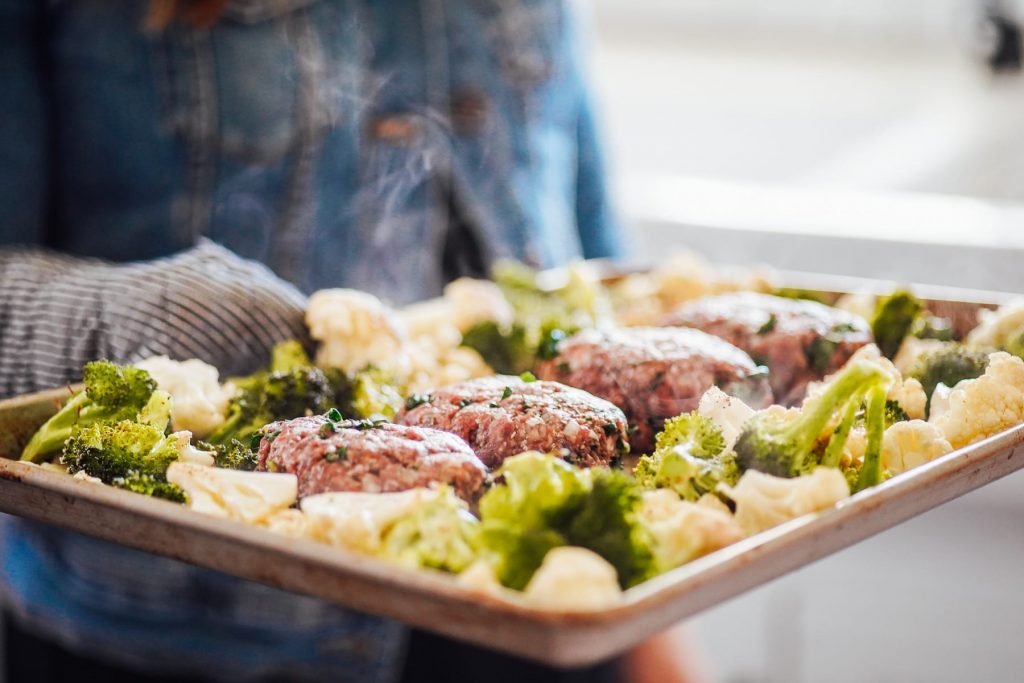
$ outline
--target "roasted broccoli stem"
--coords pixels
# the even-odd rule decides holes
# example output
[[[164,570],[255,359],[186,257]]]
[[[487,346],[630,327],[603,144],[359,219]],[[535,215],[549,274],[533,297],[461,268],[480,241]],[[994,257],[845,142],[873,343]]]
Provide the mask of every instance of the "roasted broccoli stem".
[[[747,421],[735,445],[737,461],[742,470],[753,469],[776,476],[793,477],[808,472],[815,464],[812,454],[822,432],[837,411],[843,411],[844,420],[849,416],[850,401],[855,401],[858,407],[864,395],[875,386],[888,384],[889,379],[885,372],[877,366],[866,362],[858,362],[847,366],[830,381],[822,394],[810,400],[795,418],[772,411],[758,412]]]
[[[883,435],[885,429],[886,409],[886,387],[882,385],[874,385],[868,391],[865,414],[865,427],[867,435],[867,443],[863,461],[853,493],[881,483],[883,475],[881,464],[881,447]]]
[[[83,370],[85,389],[73,396],[58,412],[39,428],[22,452],[21,459],[38,463],[59,452],[76,427],[82,427],[106,421],[134,420],[146,405],[156,388],[156,383],[146,371],[129,366],[119,366],[105,360],[86,363]]]

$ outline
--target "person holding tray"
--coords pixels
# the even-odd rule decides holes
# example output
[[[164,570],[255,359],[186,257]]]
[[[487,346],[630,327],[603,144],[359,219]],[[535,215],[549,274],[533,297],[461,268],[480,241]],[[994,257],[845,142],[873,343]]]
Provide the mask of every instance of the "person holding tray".
[[[120,363],[159,353],[204,359],[228,375],[246,373],[265,362],[274,341],[302,336],[305,295],[320,287],[364,288],[398,304],[437,294],[446,282],[461,275],[483,276],[497,257],[513,257],[537,267],[620,253],[620,237],[610,213],[571,5],[561,0],[83,0],[59,3],[1,0],[0,21],[4,92],[0,112],[0,397],[74,382],[84,361],[105,357]],[[9,683],[25,680],[395,680],[403,661],[404,631],[399,624],[51,528],[7,518],[0,562],[0,583],[9,615],[4,656]],[[412,639],[407,680],[472,680],[473,661],[490,670],[489,680],[561,675],[436,640]],[[446,656],[444,676],[430,669]]]

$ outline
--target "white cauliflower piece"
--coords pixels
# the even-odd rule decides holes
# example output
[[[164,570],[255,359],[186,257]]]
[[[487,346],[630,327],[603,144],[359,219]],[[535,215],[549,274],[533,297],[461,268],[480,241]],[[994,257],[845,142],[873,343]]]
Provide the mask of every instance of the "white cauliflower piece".
[[[406,334],[396,314],[372,294],[350,289],[329,289],[315,292],[310,298],[306,314],[306,322],[312,337],[320,343],[315,362],[320,367],[336,367],[353,373],[372,365],[388,371],[397,377],[405,378],[408,368],[406,345]]]
[[[710,420],[720,428],[726,443],[726,448],[731,450],[742,431],[745,422],[756,412],[739,398],[729,396],[717,387],[713,386],[702,395],[697,410],[698,414]]]
[[[526,587],[524,593],[527,602],[546,609],[582,611],[608,608],[620,602],[622,595],[615,568],[598,554],[588,549],[571,546],[562,546],[550,550]]]
[[[419,488],[393,493],[333,492],[305,497],[299,505],[309,521],[311,535],[320,541],[367,554],[376,554],[381,550],[383,533],[394,522],[412,511],[419,505],[440,495],[438,491]]]
[[[933,391],[931,399],[929,414],[929,422],[934,423],[944,414],[948,411],[950,404],[950,396],[952,392],[952,388],[939,381]]]
[[[148,371],[161,390],[168,392],[172,396],[171,421],[173,430],[189,430],[198,438],[206,437],[224,422],[229,401],[237,391],[231,383],[220,385],[218,369],[198,359],[175,361],[165,356],[154,356],[135,363],[135,367]]]
[[[1024,331],[1024,298],[1017,298],[1002,305],[995,311],[985,310],[979,311],[979,323],[968,335],[965,341],[970,346],[986,348],[1001,348],[1006,346],[1007,342]]]
[[[214,453],[197,449],[191,442],[192,436],[191,432],[187,431],[182,431],[171,434],[175,439],[175,445],[179,455],[179,461],[187,463],[209,467],[213,466],[215,460]]]
[[[485,321],[494,321],[501,325],[507,325],[512,322],[514,314],[513,308],[497,285],[492,281],[467,278],[460,278],[446,285],[443,293],[444,299],[449,305],[451,313],[450,319],[460,332],[464,332],[477,323]]]
[[[727,508],[719,501],[723,509],[716,509],[707,504],[693,503],[683,500],[668,488],[645,492],[637,512],[639,521],[651,532],[655,542],[655,555],[661,570],[667,570],[685,563],[742,539],[744,535]]]
[[[456,577],[456,583],[476,593],[495,595],[505,593],[511,593],[499,581],[492,565],[484,560],[477,560]]]
[[[960,381],[950,392],[947,409],[932,422],[954,448],[960,448],[978,440],[991,436],[1021,423],[1024,419],[1024,360],[1004,352],[997,352],[989,355],[989,364],[984,374],[977,379]]]
[[[747,469],[734,488],[721,483],[718,489],[736,503],[735,521],[746,535],[752,535],[806,514],[832,508],[836,503],[850,496],[848,483],[842,473],[837,469],[818,466],[811,474],[793,478],[782,478]]]
[[[301,510],[289,508],[273,512],[261,521],[260,525],[269,530],[293,538],[309,538],[311,534],[309,519]]]
[[[889,427],[884,433],[881,449],[881,457],[882,467],[894,474],[901,473],[930,461],[952,451],[952,447],[935,426],[922,420],[913,420],[904,422],[898,422]]]
[[[851,313],[869,321],[874,317],[877,300],[877,296],[873,293],[869,291],[859,291],[846,294],[842,296],[835,302],[834,307],[841,310]]]
[[[82,481],[95,484],[103,485],[104,483],[100,478],[92,476],[83,470],[80,470],[73,475],[74,480]],[[66,473],[66,470],[63,471]]]
[[[290,507],[297,500],[297,479],[295,475],[284,473],[250,472],[209,467],[179,461],[171,464],[167,471],[167,481],[181,487],[188,496],[188,507],[202,513],[252,524],[262,523],[273,515]]]

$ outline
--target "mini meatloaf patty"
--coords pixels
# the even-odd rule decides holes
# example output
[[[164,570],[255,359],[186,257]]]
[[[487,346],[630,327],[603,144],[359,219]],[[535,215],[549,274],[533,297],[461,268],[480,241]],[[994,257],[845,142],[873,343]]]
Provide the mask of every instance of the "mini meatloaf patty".
[[[872,341],[869,323],[856,315],[815,302],[747,292],[727,294],[703,298],[685,304],[663,319],[663,324],[697,328],[722,338],[747,352],[757,362],[770,368],[772,388],[777,401],[788,406],[802,402],[808,382],[818,380],[840,368],[856,350]]]
[[[655,433],[661,429],[665,420],[695,409],[703,392],[715,385],[727,393],[741,398],[757,409],[771,404],[772,397],[764,369],[757,366],[746,353],[718,338],[696,330],[665,328],[637,328],[581,331],[558,344],[556,358],[540,362],[537,368],[538,376],[578,387],[612,402],[626,413],[631,427],[630,447],[634,453],[648,453],[653,447]]]
[[[449,431],[465,440],[488,467],[498,467],[506,457],[532,450],[558,454],[571,463],[586,467],[609,465],[615,458],[628,452],[626,419],[622,412],[612,404],[585,392],[554,382],[537,381],[527,382],[513,376],[496,376],[477,379],[439,389],[429,395],[413,398],[396,418],[396,422]]]
[[[486,477],[486,469],[465,442],[448,432],[394,424],[389,422],[353,421],[331,422],[326,416],[311,416],[273,423],[260,430],[264,436],[260,444],[258,470],[297,474],[299,498],[330,491],[392,492],[443,484],[451,485],[460,498],[471,501],[480,493]]]

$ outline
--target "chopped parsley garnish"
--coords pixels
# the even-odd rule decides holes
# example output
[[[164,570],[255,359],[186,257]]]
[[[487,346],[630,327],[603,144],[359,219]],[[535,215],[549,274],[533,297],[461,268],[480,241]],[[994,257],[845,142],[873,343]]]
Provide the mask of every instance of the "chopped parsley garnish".
[[[553,329],[548,331],[544,334],[538,347],[537,354],[538,358],[545,360],[551,360],[557,356],[559,343],[567,337],[566,332],[560,329]]]
[[[757,331],[757,335],[765,335],[769,333],[774,330],[777,322],[777,316],[772,312],[767,320]]]
[[[473,401],[471,399],[467,398],[462,398],[458,403],[460,409],[472,405]]]
[[[260,432],[255,432],[250,441],[250,450],[254,451],[258,451],[262,442],[263,436]]]
[[[324,461],[331,463],[343,461],[347,458],[347,451],[349,449],[345,446],[339,446],[337,449],[327,452],[324,457]]]
[[[432,400],[432,394],[413,394],[406,399],[405,406],[406,410],[412,410],[418,406],[430,403]]]
[[[327,412],[326,417],[330,422],[337,423],[342,421],[343,417],[340,411],[336,408],[333,408]]]
[[[502,401],[503,400],[507,399],[512,396],[513,392],[511,387],[506,386],[501,396]]]

